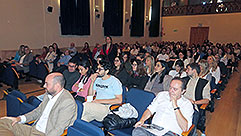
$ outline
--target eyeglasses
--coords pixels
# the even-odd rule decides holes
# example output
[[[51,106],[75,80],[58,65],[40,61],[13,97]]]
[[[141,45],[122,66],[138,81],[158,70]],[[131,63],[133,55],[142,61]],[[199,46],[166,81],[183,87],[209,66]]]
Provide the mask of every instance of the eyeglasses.
[[[68,65],[68,67],[72,67],[71,68],[75,67],[75,65]]]
[[[119,62],[121,60],[114,60],[114,62]]]
[[[103,68],[97,68],[97,71],[105,70]]]

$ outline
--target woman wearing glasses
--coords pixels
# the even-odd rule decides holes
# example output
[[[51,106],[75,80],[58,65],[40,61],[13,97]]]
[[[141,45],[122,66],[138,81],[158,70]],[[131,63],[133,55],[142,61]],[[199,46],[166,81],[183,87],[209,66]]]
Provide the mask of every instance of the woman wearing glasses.
[[[144,89],[145,86],[149,78],[149,76],[147,74],[143,64],[142,61],[136,59],[132,59],[131,61],[132,67],[132,71],[130,71],[130,75],[128,79],[127,87],[129,88],[133,88]]]
[[[111,74],[112,75],[119,79],[123,86],[126,86],[128,81],[128,74],[125,68],[124,61],[122,57],[118,56],[117,56],[114,61],[114,66],[116,66],[112,69]]]

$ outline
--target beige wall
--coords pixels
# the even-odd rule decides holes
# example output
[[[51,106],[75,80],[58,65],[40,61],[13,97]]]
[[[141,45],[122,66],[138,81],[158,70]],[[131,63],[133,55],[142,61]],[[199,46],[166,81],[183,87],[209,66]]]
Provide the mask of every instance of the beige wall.
[[[165,34],[162,38],[163,41],[185,41],[189,43],[190,33],[190,28],[193,27],[197,27],[201,23],[203,27],[209,27],[209,40],[215,43],[217,42],[226,43],[230,42],[232,43],[237,42],[241,43],[241,13],[234,13],[230,14],[226,14],[208,15],[183,16],[169,17],[163,17],[162,24],[164,28],[164,32]]]
[[[91,36],[62,36],[60,31],[59,16],[59,0],[0,0],[0,29],[0,50],[8,50],[17,49],[20,44],[25,44],[29,45],[33,49],[39,49],[44,45],[48,45],[54,42],[58,43],[60,47],[67,47],[71,42],[75,42],[77,46],[82,46],[85,41],[89,42],[92,47],[97,43],[104,43],[104,38],[102,25],[103,19],[103,11],[102,6],[103,0],[90,0],[91,10],[90,12],[91,16]],[[148,28],[145,24],[145,36],[140,38],[130,37],[130,32],[129,28],[130,22],[125,23],[125,19],[130,19],[130,14],[131,0],[123,0],[124,2],[123,37],[113,37],[114,42],[120,42],[120,41],[133,43],[136,41],[142,42],[149,41],[160,41],[162,37],[153,38],[149,38]],[[99,6],[101,16],[99,19],[95,17],[94,7]],[[46,9],[49,5],[53,6],[54,8],[52,13],[47,13]],[[146,3],[146,15],[148,15],[149,7]],[[152,0],[144,0],[148,3]]]

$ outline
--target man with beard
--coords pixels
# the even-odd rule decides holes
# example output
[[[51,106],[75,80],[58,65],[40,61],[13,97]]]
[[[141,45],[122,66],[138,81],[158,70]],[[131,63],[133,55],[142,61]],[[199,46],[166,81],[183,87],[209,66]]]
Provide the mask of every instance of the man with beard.
[[[106,115],[110,112],[109,109],[110,105],[115,104],[120,104],[122,101],[122,85],[120,81],[116,78],[113,76],[108,74],[111,68],[111,63],[105,60],[101,60],[97,68],[97,73],[91,76],[92,82],[90,87],[89,94],[90,95],[94,96],[96,93],[96,97],[94,101],[88,102],[88,95],[87,97],[87,101],[82,105],[84,105],[82,117],[82,120],[89,122],[93,120],[102,121]]]
[[[77,106],[72,96],[68,91],[63,88],[65,83],[63,75],[59,73],[50,73],[46,78],[44,86],[46,90],[42,103],[38,107],[32,111],[24,115],[17,117],[2,117],[0,120],[0,136],[5,135],[4,136],[8,135],[23,136],[54,136],[61,135],[65,129],[73,124],[76,119],[77,115]],[[32,121],[36,120],[32,126],[26,125],[21,123],[23,123]]]

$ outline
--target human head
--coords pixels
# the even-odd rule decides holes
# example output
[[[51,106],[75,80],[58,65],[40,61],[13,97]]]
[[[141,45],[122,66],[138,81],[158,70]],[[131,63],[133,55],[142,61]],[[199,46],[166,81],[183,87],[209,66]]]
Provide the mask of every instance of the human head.
[[[184,80],[178,77],[175,77],[171,80],[170,85],[169,91],[169,95],[172,99],[172,97],[180,98],[183,93],[184,93],[186,85]]]
[[[73,58],[69,60],[68,65],[68,71],[72,73],[73,71],[74,73],[77,67],[77,61]]]
[[[106,36],[105,41],[107,44],[111,44],[112,42],[112,38],[110,36]]]
[[[54,96],[63,89],[64,85],[65,85],[65,81],[64,76],[60,73],[54,72],[56,73],[52,73],[50,74],[46,77],[44,87],[47,93],[53,96]]]
[[[97,58],[97,63],[98,65],[100,61],[104,59],[106,59],[104,55],[98,55]]]
[[[53,49],[58,49],[58,47],[57,43],[54,43],[50,46],[53,46]]]
[[[183,70],[184,68],[184,62],[181,60],[177,60],[175,64],[175,68],[177,72],[178,70],[178,72]]]
[[[70,51],[68,49],[67,50],[66,49],[64,53],[67,57],[67,55],[70,55]]]
[[[131,59],[132,69],[133,72],[141,76],[143,76],[147,75],[145,68],[144,70],[144,66],[142,62],[142,61],[135,58],[133,59]]]
[[[24,49],[25,54],[29,54],[30,52],[30,48],[27,46],[25,46]]]
[[[166,61],[161,60],[157,60],[156,63],[155,68],[155,72],[162,73],[166,74],[167,69],[168,70],[167,66],[168,67],[165,62]]]
[[[200,68],[200,72],[201,70],[200,75],[201,76],[202,76],[208,73],[209,71],[209,65],[207,61],[207,60],[201,59],[203,60],[200,60],[199,64]]]
[[[123,57],[117,56],[114,61],[115,68],[116,67],[120,67],[122,63],[123,65],[124,61],[122,58]]]
[[[179,55],[179,59],[184,60],[184,56],[183,52],[179,52],[178,57]]]
[[[91,66],[89,61],[87,60],[81,60],[83,61],[79,61],[78,64],[79,73],[82,75],[90,75],[91,73]]]
[[[126,52],[123,56],[124,63],[125,61],[126,63],[129,59],[129,54],[127,53]]]
[[[99,65],[97,67],[97,71],[95,72],[97,72],[99,77],[103,77],[107,75],[108,75],[109,72],[112,67],[110,62],[104,59],[102,59],[101,61],[100,59]]]
[[[192,63],[188,65],[187,66],[187,74],[192,77],[198,76],[200,73],[200,68],[198,64],[196,63]]]
[[[74,48],[75,47],[75,43],[72,42],[70,45],[70,48]]]
[[[54,50],[54,46],[50,45],[49,48],[49,52],[55,51]]]
[[[42,52],[45,53],[49,52],[48,51],[48,48],[45,46],[42,47]]]

